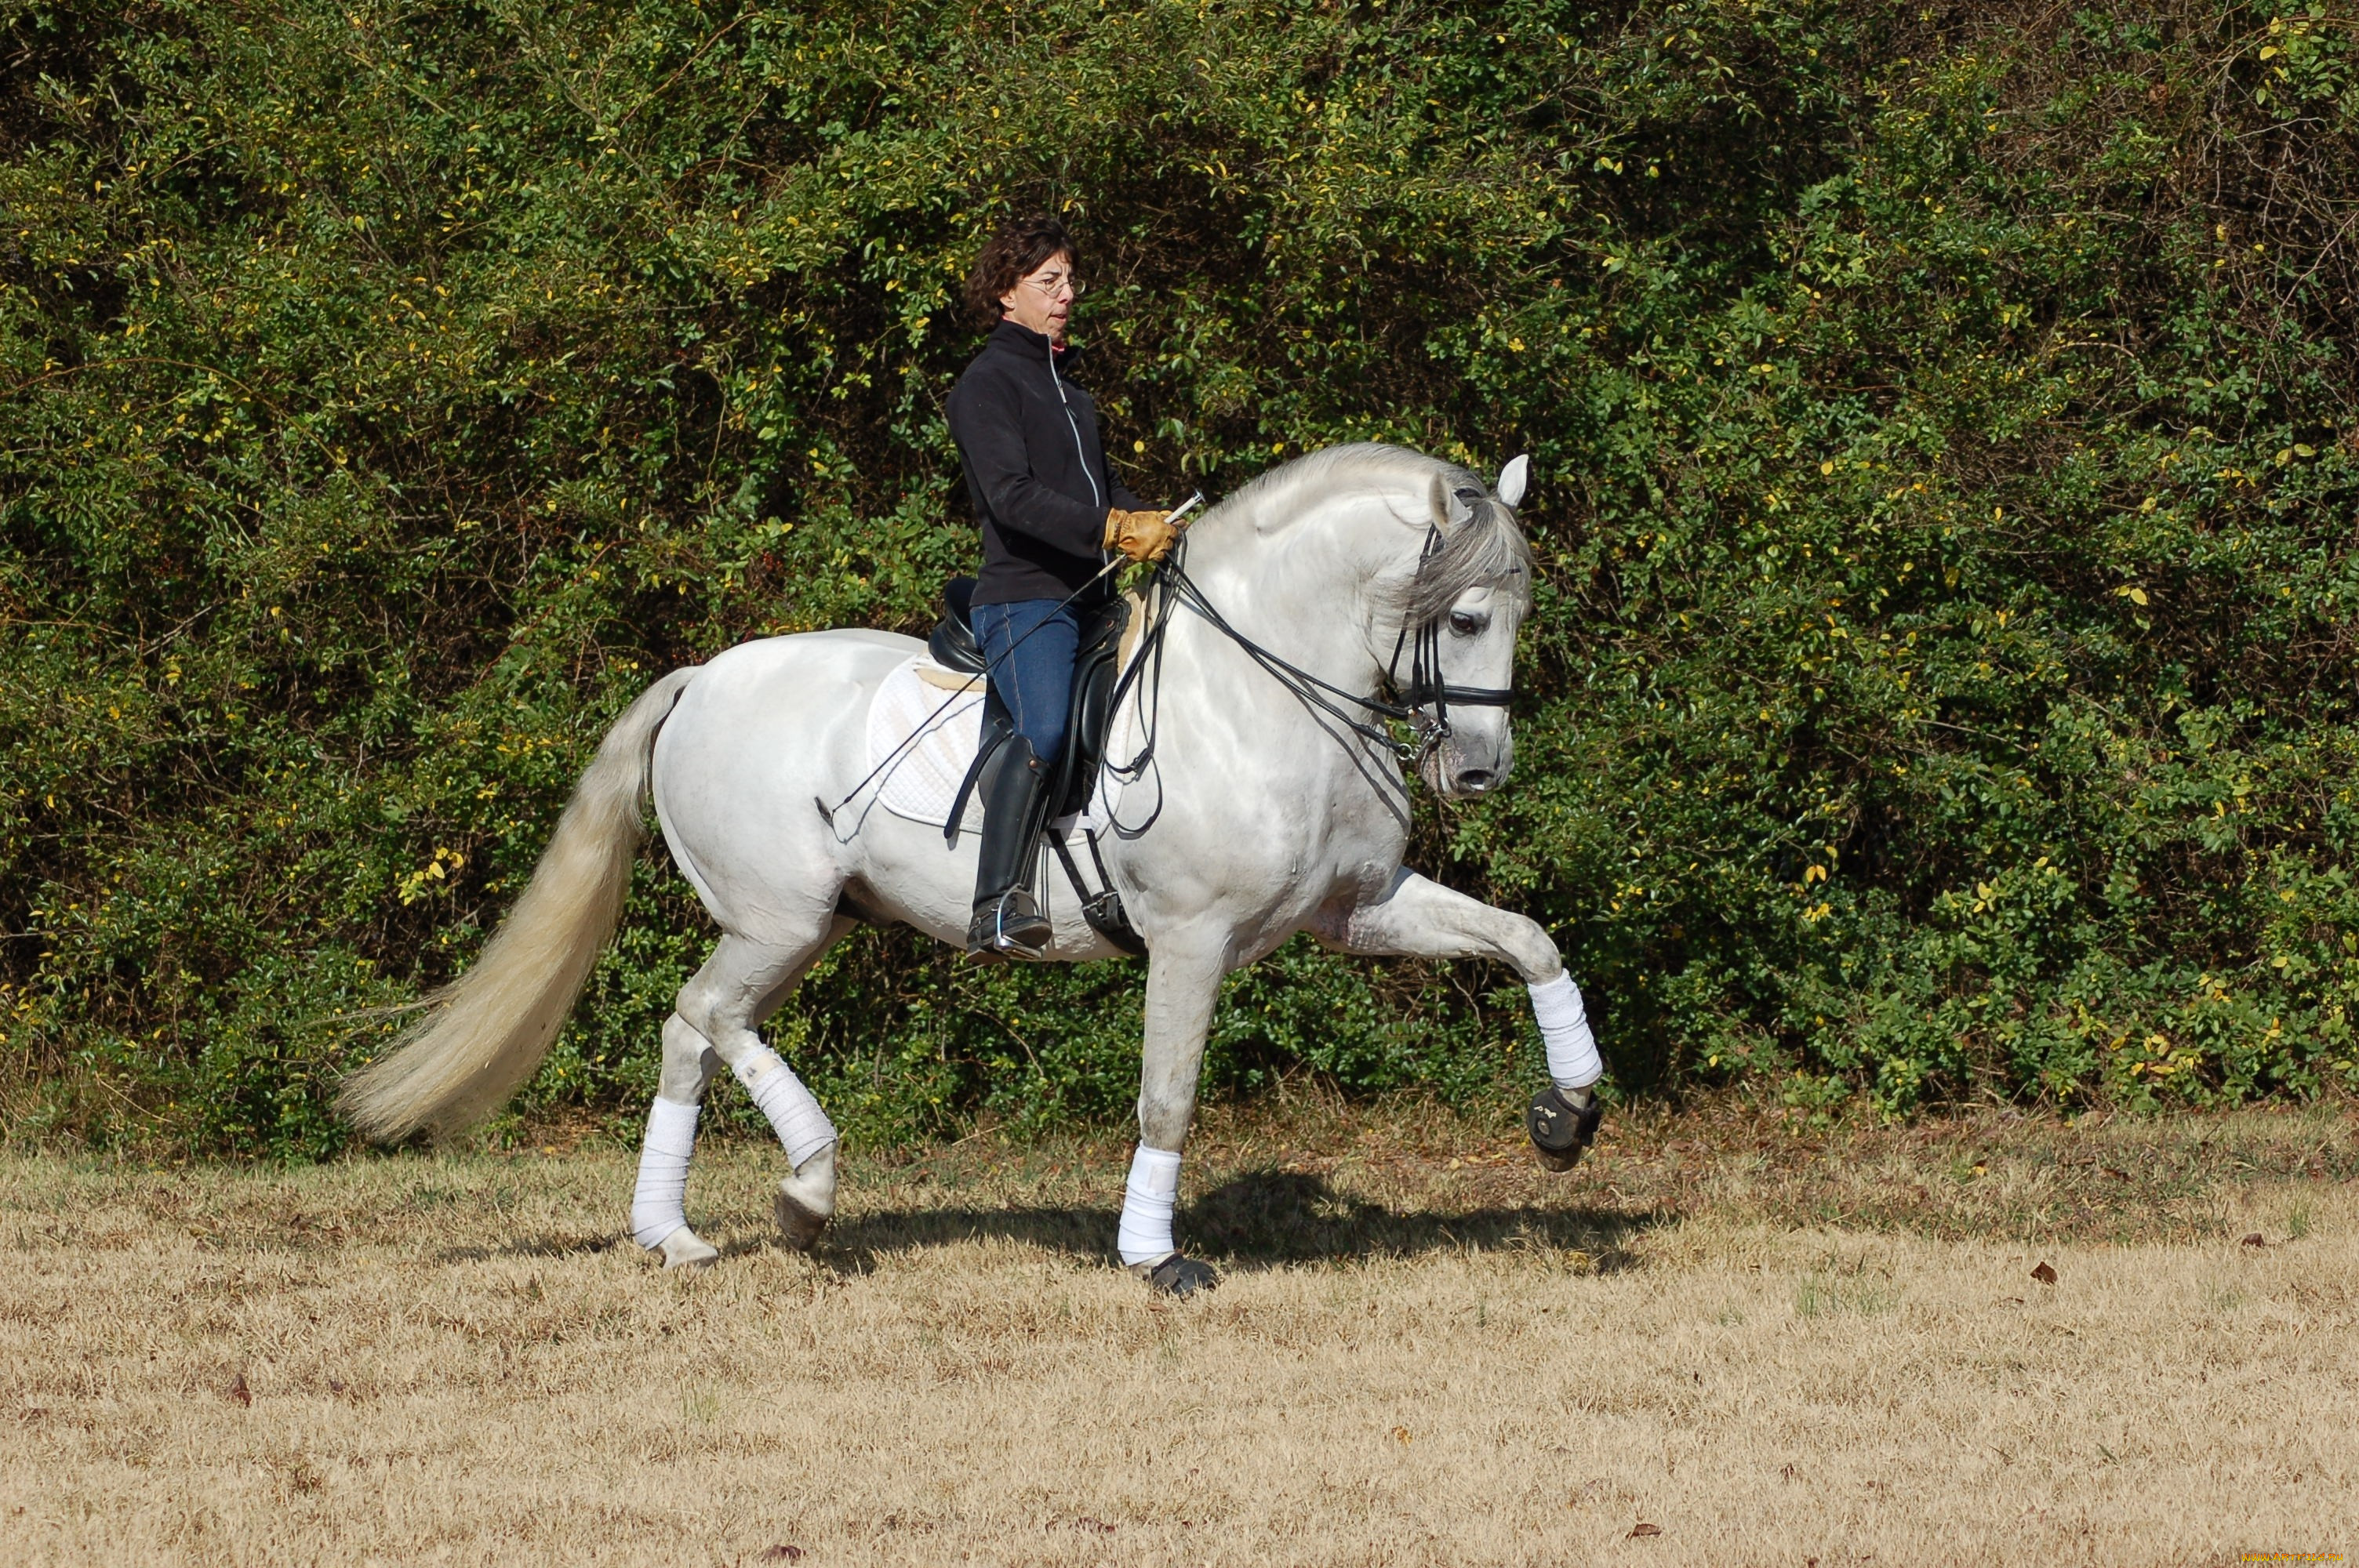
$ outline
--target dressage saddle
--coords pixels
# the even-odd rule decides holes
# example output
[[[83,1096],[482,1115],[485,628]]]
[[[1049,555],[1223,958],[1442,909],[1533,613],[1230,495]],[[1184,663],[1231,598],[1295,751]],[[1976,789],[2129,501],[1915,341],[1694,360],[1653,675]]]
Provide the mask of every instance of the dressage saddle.
[[[1083,618],[1063,746],[1047,786],[1049,823],[1086,809],[1102,767],[1120,670],[1119,650],[1131,611],[1128,602],[1118,598]],[[1145,942],[1133,928],[1106,872],[1094,833],[1083,833],[1100,884],[1094,892],[1086,885],[1064,835],[1045,823],[1039,834],[1057,856],[1079,899],[1086,923],[1111,944],[1136,956],[1147,952]],[[929,655],[937,665],[963,673],[987,675],[987,663],[972,626],[971,609],[977,579],[961,576],[945,585],[945,611],[929,637]],[[954,842],[967,803],[993,752],[1015,734],[1014,725],[995,687],[986,685],[982,742],[950,811],[944,838]]]

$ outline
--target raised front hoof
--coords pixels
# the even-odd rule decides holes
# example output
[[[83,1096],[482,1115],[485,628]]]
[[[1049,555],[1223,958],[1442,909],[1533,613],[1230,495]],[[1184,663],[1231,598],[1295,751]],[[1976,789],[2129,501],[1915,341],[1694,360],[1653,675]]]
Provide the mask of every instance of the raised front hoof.
[[[774,1217],[784,1244],[792,1250],[805,1252],[812,1250],[832,1219],[832,1213],[821,1213],[809,1206],[783,1185],[774,1203]]]
[[[683,1225],[675,1230],[656,1249],[666,1271],[701,1271],[711,1267],[720,1255],[718,1250],[695,1234],[689,1227]]]
[[[1558,1173],[1572,1170],[1593,1141],[1602,1122],[1603,1108],[1592,1094],[1583,1104],[1576,1104],[1553,1084],[1532,1100],[1527,1113],[1527,1128],[1538,1160],[1544,1168]]]
[[[1130,1265],[1130,1271],[1146,1281],[1157,1293],[1184,1300],[1200,1292],[1208,1292],[1219,1285],[1219,1277],[1210,1266],[1175,1252],[1158,1261]]]

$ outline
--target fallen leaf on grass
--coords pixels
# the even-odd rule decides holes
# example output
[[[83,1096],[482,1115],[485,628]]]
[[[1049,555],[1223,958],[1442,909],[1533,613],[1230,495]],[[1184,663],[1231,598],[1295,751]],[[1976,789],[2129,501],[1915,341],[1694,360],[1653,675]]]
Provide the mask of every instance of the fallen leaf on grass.
[[[1648,1522],[1638,1522],[1629,1533],[1628,1539],[1658,1536],[1664,1532],[1659,1525]]]
[[[2264,1237],[2261,1233],[2256,1232],[2245,1235],[2240,1243],[2243,1247],[2260,1248],[2267,1246]]]
[[[2031,1278],[2043,1284],[2052,1285],[2057,1281],[2058,1276],[2057,1272],[2051,1265],[2043,1260],[2031,1271]]]
[[[805,1553],[799,1546],[788,1543],[782,1543],[769,1546],[757,1554],[757,1561],[767,1563],[792,1562],[799,1560]]]
[[[225,1390],[226,1396],[243,1406],[250,1407],[253,1401],[252,1394],[245,1376],[242,1370],[234,1375]]]
[[[1391,1429],[1391,1435],[1397,1441],[1404,1444],[1409,1443],[1412,1439],[1412,1434],[1406,1427],[1397,1425]]]

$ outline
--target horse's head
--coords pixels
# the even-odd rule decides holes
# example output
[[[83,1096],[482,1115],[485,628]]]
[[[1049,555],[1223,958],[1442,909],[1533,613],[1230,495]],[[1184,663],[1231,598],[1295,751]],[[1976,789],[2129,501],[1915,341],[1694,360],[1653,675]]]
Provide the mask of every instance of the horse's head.
[[[1507,701],[1516,633],[1531,604],[1533,561],[1513,508],[1524,494],[1529,462],[1519,455],[1504,468],[1495,492],[1463,470],[1437,471],[1430,484],[1431,531],[1406,599],[1400,656],[1394,668],[1395,684],[1425,722],[1441,732],[1424,756],[1419,770],[1429,786],[1445,796],[1462,798],[1485,795],[1505,784],[1513,767],[1513,747]]]

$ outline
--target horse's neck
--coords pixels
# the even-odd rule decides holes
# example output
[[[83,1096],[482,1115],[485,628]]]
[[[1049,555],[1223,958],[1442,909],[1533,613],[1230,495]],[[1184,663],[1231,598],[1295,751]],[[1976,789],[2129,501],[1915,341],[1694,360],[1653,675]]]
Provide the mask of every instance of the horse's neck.
[[[1190,541],[1185,568],[1205,598],[1237,632],[1300,668],[1352,691],[1371,692],[1379,671],[1372,643],[1375,606],[1388,591],[1386,579],[1398,570],[1398,523],[1382,513],[1384,499],[1372,495],[1349,506],[1330,503],[1272,530],[1256,531],[1245,518],[1230,519]],[[1217,629],[1201,623],[1190,633],[1219,637]]]

